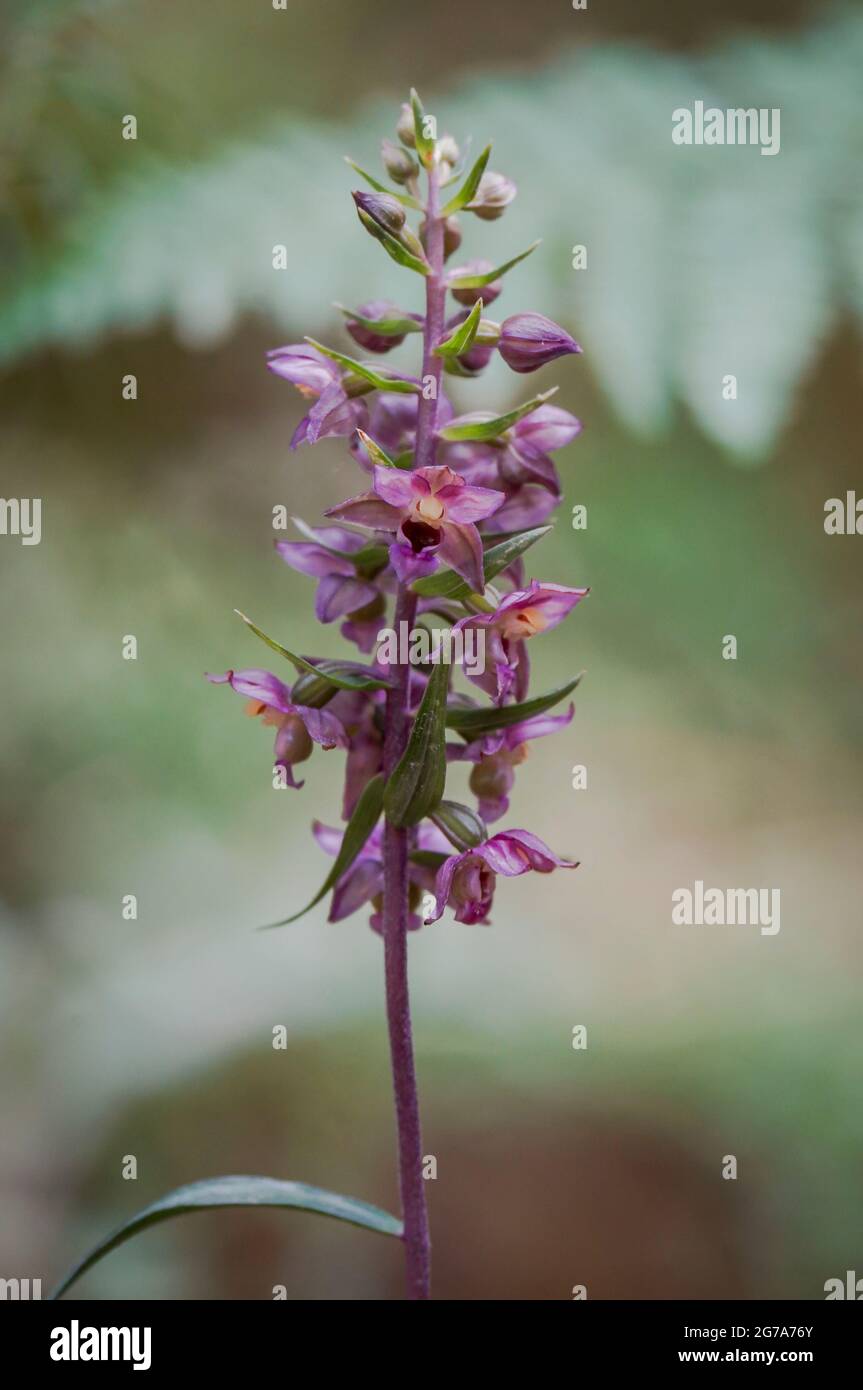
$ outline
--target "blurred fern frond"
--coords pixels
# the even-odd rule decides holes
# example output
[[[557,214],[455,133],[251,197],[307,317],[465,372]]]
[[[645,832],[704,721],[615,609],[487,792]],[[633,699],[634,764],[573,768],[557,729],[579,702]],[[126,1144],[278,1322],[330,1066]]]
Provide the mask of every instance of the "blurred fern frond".
[[[768,42],[747,36],[700,57],[670,57],[640,47],[600,46],[568,54],[534,76],[489,76],[447,94],[425,93],[427,107],[445,112],[447,128],[480,144],[492,133],[496,163],[519,182],[520,196],[501,223],[466,226],[462,259],[481,251],[502,258],[542,234],[545,246],[509,277],[507,311],[536,306],[567,324],[586,347],[588,364],[629,427],[654,434],[665,426],[675,398],[685,403],[707,435],[742,457],[763,457],[788,417],[794,390],[841,313],[863,316],[863,83],[863,13],[842,7],[808,30]],[[85,346],[108,334],[145,330],[167,319],[190,348],[221,340],[241,315],[262,314],[288,336],[321,321],[321,298],[353,303],[398,292],[392,267],[367,237],[350,244],[348,181],[340,178],[338,157],[347,151],[374,168],[379,134],[392,125],[393,112],[375,103],[344,125],[281,120],[256,136],[183,168],[156,160],[130,141],[129,171],[87,199],[60,237],[16,256],[0,302],[0,360],[9,363],[48,345]],[[780,108],[781,151],[768,159],[755,147],[678,147],[671,140],[672,110],[699,100],[720,107]],[[728,372],[738,378],[739,398],[731,409],[720,388]],[[273,272],[272,247],[288,247],[289,269]],[[588,269],[572,270],[572,247],[587,246]]]

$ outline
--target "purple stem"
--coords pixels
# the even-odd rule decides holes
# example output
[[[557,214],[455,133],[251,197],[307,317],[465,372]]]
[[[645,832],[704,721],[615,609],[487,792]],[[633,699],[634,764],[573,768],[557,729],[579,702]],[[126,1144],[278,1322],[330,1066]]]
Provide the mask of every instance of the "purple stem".
[[[383,934],[384,938],[386,1003],[396,1110],[400,1190],[403,1221],[408,1298],[419,1300],[430,1298],[430,1240],[422,1165],[423,1155],[409,1000],[407,946],[409,895],[407,832],[386,823],[384,834]],[[444,225],[440,218],[436,170],[428,171],[426,251],[432,272],[426,277],[426,314],[423,343],[423,392],[418,405],[414,467],[431,466],[435,461],[437,406],[443,361],[432,352],[442,337],[446,291],[444,279]],[[387,696],[384,771],[388,778],[404,751],[408,731],[410,666],[398,664],[391,671],[392,687]],[[397,634],[401,623],[406,621],[409,631],[415,619],[417,598],[406,586],[399,585],[393,622]],[[429,393],[429,377],[434,379],[433,395]]]

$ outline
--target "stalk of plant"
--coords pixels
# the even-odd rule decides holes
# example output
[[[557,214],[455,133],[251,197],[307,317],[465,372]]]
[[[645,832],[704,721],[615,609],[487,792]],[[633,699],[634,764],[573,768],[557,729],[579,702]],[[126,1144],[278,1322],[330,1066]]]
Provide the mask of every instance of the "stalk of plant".
[[[408,831],[387,821],[384,834],[383,923],[387,1012],[397,1121],[400,1189],[404,1226],[408,1292],[413,1299],[430,1298],[430,1238],[422,1165],[422,1141],[409,1000],[407,941],[409,907],[408,860]],[[444,228],[439,206],[438,167],[432,164],[427,173],[428,195],[425,212],[426,250],[430,270],[426,278],[426,313],[423,331],[423,380],[427,387],[418,405],[414,466],[434,467],[438,400],[443,363],[435,351],[442,339],[446,288],[444,280]],[[394,673],[393,688],[388,692],[386,708],[387,725],[384,749],[384,776],[390,778],[404,753],[409,699],[409,669],[401,664]],[[398,583],[393,627],[399,633],[402,622],[413,628],[418,600],[405,583]]]
[[[575,439],[581,423],[542,392],[501,415],[486,410],[455,416],[443,379],[478,379],[496,350],[514,372],[527,374],[581,348],[559,325],[535,312],[517,313],[498,323],[484,313],[502,291],[502,278],[539,244],[498,264],[481,258],[447,268],[462,239],[457,215],[468,212],[484,222],[500,218],[517,193],[511,179],[487,169],[490,146],[467,168],[451,135],[441,136],[414,91],[397,121],[398,142],[383,140],[382,159],[393,189],[348,161],[372,190],[352,193],[359,221],[398,265],[425,280],[423,313],[380,300],[342,310],[347,331],[367,356],[359,358],[309,339],[268,353],[268,369],[295,385],[310,404],[291,441],[293,448],[340,436],[371,486],[328,509],[322,528],[294,519],[302,539],[276,541],[276,552],[290,567],[317,580],[315,614],[322,626],[341,620],[340,632],[366,660],[299,655],[241,616],[251,632],[296,671],[290,686],[269,669],[245,668],[207,677],[247,698],[246,711],[275,730],[275,783],[299,790],[295,771],[318,747],[346,753],[341,829],[314,821],[314,838],[335,861],[313,901],[273,926],[292,923],[330,894],[329,921],[338,922],[370,904],[370,926],[381,936],[394,1095],[402,1220],[363,1201],[290,1180],[241,1175],[190,1183],[153,1203],[99,1244],[58,1286],[57,1295],[115,1246],[152,1224],[185,1212],[222,1206],[265,1205],[311,1210],[399,1238],[404,1246],[408,1298],[430,1298],[430,1240],[408,983],[408,932],[438,921],[448,907],[459,924],[488,924],[498,877],[576,867],[524,827],[488,832],[508,811],[511,791],[531,740],[566,728],[575,712],[551,713],[574,690],[579,677],[541,695],[531,695],[528,642],[559,624],[589,591],[525,577],[525,556],[545,534],[563,492],[552,454]],[[450,624],[450,634],[483,638],[486,660],[462,672],[479,692],[461,689],[442,649],[413,644],[430,613]],[[380,366],[379,358],[421,334],[422,359],[419,377]],[[469,763],[472,806],[445,798],[447,770],[453,762]],[[409,211],[422,219],[416,231],[407,224]]]

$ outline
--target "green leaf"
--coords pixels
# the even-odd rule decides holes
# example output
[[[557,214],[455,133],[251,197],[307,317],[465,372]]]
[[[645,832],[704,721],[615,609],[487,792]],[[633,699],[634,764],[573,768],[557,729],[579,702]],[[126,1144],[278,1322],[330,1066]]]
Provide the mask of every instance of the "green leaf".
[[[397,467],[396,461],[374,440],[363,430],[357,426],[356,432],[365,447],[371,462],[378,465],[388,467]]]
[[[389,1213],[368,1203],[307,1184],[257,1176],[231,1175],[198,1181],[178,1188],[147,1207],[119,1227],[92,1249],[87,1256],[71,1269],[52,1293],[51,1298],[57,1300],[88,1270],[106,1255],[129,1239],[152,1226],[171,1218],[196,1211],[243,1207],[256,1208],[291,1208],[315,1212],[383,1234],[401,1237],[402,1224]]]
[[[415,319],[405,316],[394,316],[377,319],[369,318],[336,302],[334,306],[340,310],[347,320],[353,321],[372,332],[384,337],[393,336],[401,336],[411,333],[423,333],[423,324]]]
[[[429,679],[404,752],[388,781],[384,801],[385,814],[390,823],[400,828],[415,825],[438,805],[445,789],[446,765],[444,722],[449,673],[447,665],[441,663],[435,666]]]
[[[420,386],[413,382],[407,382],[397,377],[382,373],[346,355],[336,351],[307,336],[304,340],[324,355],[369,382],[375,387],[389,392],[418,394],[421,390]]]
[[[456,327],[451,336],[439,344],[434,350],[435,355],[446,357],[458,357],[469,351],[475,341],[481,317],[484,302],[479,297],[464,321]]]
[[[383,246],[392,259],[401,265],[427,277],[430,273],[430,267],[427,261],[421,259],[409,251],[401,242],[378,223],[362,209],[358,208],[359,217],[365,227]]]
[[[422,204],[415,198],[409,194],[395,190],[382,183],[372,175],[362,168],[348,156],[344,156],[345,162],[366,182],[375,190],[386,194],[394,198],[407,207],[413,210],[422,210]]]
[[[317,665],[292,652],[268,636],[244,614],[239,610],[234,610],[247,626],[272,650],[290,661],[298,671],[309,673],[315,676],[322,676],[339,689],[358,691],[390,688],[390,683],[372,672],[369,668],[347,662],[325,661]]]
[[[444,357],[444,370],[447,375],[458,378],[465,379],[475,379],[482,375],[482,368],[471,368],[463,363],[460,359],[452,357]]]
[[[428,169],[434,154],[435,143],[425,134],[424,125],[424,110],[417,91],[413,87],[409,95],[414,117],[414,128],[416,152],[424,166]]]
[[[480,288],[490,284],[527,257],[540,245],[542,239],[538,239],[523,252],[489,272],[483,272],[460,274],[456,271],[447,280],[448,289],[459,288]]]
[[[292,699],[295,704],[313,708],[322,708],[342,689],[365,689],[363,684],[350,685],[351,680],[363,681],[368,677],[369,668],[357,662],[337,660],[321,660],[315,667],[315,675],[303,670],[292,684]]]
[[[487,583],[544,536],[552,530],[553,526],[541,526],[508,536],[505,540],[491,546],[484,552],[483,561],[484,578]],[[461,601],[471,594],[471,586],[453,570],[449,569],[413,582],[412,589],[422,597],[440,597]]]
[[[388,546],[382,545],[371,542],[350,556],[353,561],[358,573],[367,578],[373,578],[384,566],[388,560]],[[395,466],[399,466],[397,460]]]
[[[438,431],[438,437],[450,441],[483,441],[493,439],[546,402],[557,392],[558,388],[554,387],[539,394],[515,409],[501,416],[494,416],[487,412],[477,412],[474,417],[460,417]]]
[[[456,213],[470,203],[476,193],[490,156],[492,145],[488,144],[477,159],[460,190],[445,206],[442,211],[442,216],[447,217]]]
[[[415,850],[409,853],[409,860],[418,866],[430,868],[437,871],[446,860],[452,856],[438,851],[424,850]]]
[[[488,831],[481,817],[469,807],[454,801],[442,800],[430,818],[437,828],[446,836],[460,853],[482,844],[488,837]]]
[[[343,550],[324,543],[315,529],[299,517],[291,517],[293,524],[310,541],[334,556],[350,559],[359,573],[371,577],[381,569],[388,559],[388,547],[370,541],[359,550]],[[364,534],[355,530],[353,534]],[[396,460],[396,466],[403,466]],[[349,525],[345,529],[353,530]],[[318,663],[323,666],[328,663]]]
[[[582,673],[568,683],[545,694],[519,704],[512,704],[498,707],[478,708],[454,707],[447,710],[445,722],[447,727],[453,729],[468,741],[520,722],[525,719],[545,712],[570,694],[578,685],[582,677]]]
[[[340,848],[332,867],[319,891],[303,909],[278,922],[266,925],[258,930],[271,930],[294,922],[318,904],[348,870],[363,848],[378,820],[383,806],[385,782],[382,774],[378,774],[364,788],[344,833]]]

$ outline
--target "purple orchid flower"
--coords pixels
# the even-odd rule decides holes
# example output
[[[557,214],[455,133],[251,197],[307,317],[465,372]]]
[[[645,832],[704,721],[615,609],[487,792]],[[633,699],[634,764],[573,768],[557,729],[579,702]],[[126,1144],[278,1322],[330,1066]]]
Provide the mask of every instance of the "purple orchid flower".
[[[493,441],[450,444],[446,453],[447,461],[471,482],[480,485],[503,487],[508,501],[481,526],[485,535],[506,534],[544,524],[561,500],[562,488],[557,470],[549,454],[567,445],[581,432],[581,422],[567,410],[545,404]]]
[[[542,873],[549,873],[555,868],[576,868],[577,863],[559,858],[538,837],[522,828],[498,833],[475,848],[448,858],[438,871],[435,884],[435,902],[433,910],[424,920],[426,926],[440,919],[447,905],[453,908],[456,921],[468,924],[488,924],[494,895],[497,875],[518,876],[531,870]]]
[[[309,344],[294,344],[268,351],[268,370],[291,382],[305,398],[314,402],[308,414],[300,421],[291,440],[290,449],[294,450],[304,443],[314,444],[320,439],[331,436],[351,436],[358,427],[364,427],[368,420],[368,407],[360,395],[350,397],[344,386],[344,373],[338,365]]]
[[[370,652],[373,648],[385,607],[384,595],[379,584],[358,576],[352,557],[368,544],[366,537],[343,527],[308,528],[316,539],[308,542],[275,541],[275,548],[283,560],[295,570],[319,580],[315,602],[316,618],[325,625],[339,618],[348,618],[340,629],[343,636],[355,643],[362,652]]]
[[[478,812],[487,825],[499,819],[509,810],[509,795],[515,780],[515,770],[528,756],[528,744],[530,740],[557,732],[569,725],[574,715],[575,706],[572,702],[564,715],[540,714],[464,745],[449,745],[447,751],[448,761],[468,761],[474,764],[469,779],[470,790],[478,797]]]
[[[380,934],[383,928],[382,901],[384,882],[383,841],[383,825],[379,823],[372,831],[354,862],[334,886],[328,920],[334,922],[342,920],[370,902],[375,909],[369,921],[370,927]],[[416,931],[423,923],[414,910],[421,903],[423,893],[435,891],[435,870],[408,860],[409,899],[408,928]],[[449,842],[434,826],[422,825],[413,834],[412,849],[446,853],[450,847]],[[344,831],[313,821],[313,833],[320,847],[334,858],[340,850]]]
[[[476,590],[484,588],[482,546],[476,523],[492,515],[505,500],[503,492],[469,485],[464,478],[445,466],[433,466],[409,472],[377,465],[374,470],[374,490],[329,509],[326,514],[371,527],[397,533],[397,539],[390,545],[390,560],[400,580],[405,583],[434,572],[441,558]]]
[[[512,370],[519,373],[529,373],[564,355],[582,352],[581,348],[565,330],[543,315],[531,312],[510,316],[502,323],[500,337],[497,345],[501,356]]]
[[[552,512],[562,496],[560,480],[550,454],[569,444],[582,430],[581,422],[570,412],[547,403],[525,417],[494,441],[453,443],[447,446],[446,461],[470,482],[479,485],[504,488],[507,492],[507,502],[482,529],[490,533],[503,533],[542,524]]]
[[[470,615],[453,625],[456,631],[471,627],[484,627],[486,632],[486,654],[492,659],[483,672],[468,673],[471,680],[501,704],[514,692],[516,699],[523,699],[527,691],[528,667],[524,646],[525,641],[532,636],[555,627],[589,591],[532,580],[527,590],[515,590],[504,598],[493,613]]]
[[[253,717],[261,716],[264,724],[276,728],[274,766],[284,769],[288,786],[299,789],[305,784],[294,780],[292,767],[311,756],[313,741],[327,750],[348,747],[348,739],[341,721],[328,710],[312,708],[292,703],[290,689],[273,674],[261,669],[230,670],[221,675],[206,673],[207,679],[213,684],[229,684],[234,691],[247,697],[246,713]]]

